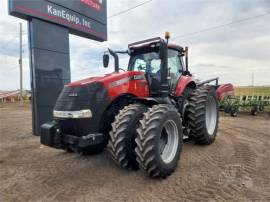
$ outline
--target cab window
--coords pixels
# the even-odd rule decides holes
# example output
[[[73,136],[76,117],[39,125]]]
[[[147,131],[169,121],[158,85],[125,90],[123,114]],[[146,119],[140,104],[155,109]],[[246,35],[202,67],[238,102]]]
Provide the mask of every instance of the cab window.
[[[183,68],[180,55],[178,51],[172,49],[168,49],[168,63],[169,75],[171,78],[171,88],[173,88],[175,87],[183,69]]]
[[[168,52],[168,66],[170,74],[174,74],[175,77],[176,75],[176,78],[179,74],[180,76],[180,72],[182,69],[182,65],[180,59],[179,52],[175,50],[169,49]]]
[[[157,52],[148,52],[144,53],[133,55],[130,58],[129,67],[129,71],[143,71],[147,73],[158,73],[160,69],[161,59],[160,61],[159,56]]]
[[[153,59],[151,62],[151,73],[155,73],[155,74],[159,72],[160,70],[161,64],[161,60],[159,59]]]
[[[146,68],[146,64],[145,60],[138,58],[134,61],[134,71],[144,71]]]

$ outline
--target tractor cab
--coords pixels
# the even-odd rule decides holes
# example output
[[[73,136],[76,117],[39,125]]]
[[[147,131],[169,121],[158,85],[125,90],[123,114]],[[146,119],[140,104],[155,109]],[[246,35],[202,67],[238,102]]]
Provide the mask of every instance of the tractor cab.
[[[183,48],[179,47],[172,46],[165,44],[161,46],[162,41],[158,39],[156,42],[151,42],[144,46],[129,46],[130,54],[130,58],[128,67],[128,71],[141,71],[145,72],[146,77],[149,84],[150,92],[153,95],[160,95],[160,86],[163,82],[163,86],[168,84],[169,92],[175,89],[178,80],[184,70],[183,57],[184,56],[183,52]],[[164,71],[162,76],[162,70]],[[163,48],[165,50],[160,50]]]
[[[127,71],[139,71],[144,72],[147,80],[150,92],[150,95],[154,97],[163,95],[166,96],[173,91],[174,91],[181,75],[189,75],[187,64],[187,48],[183,49],[182,47],[172,44],[168,44],[169,35],[166,34],[167,41],[158,37],[146,40],[133,43],[128,45],[128,51],[113,51],[109,49],[109,53],[114,57],[115,61],[115,72],[119,72],[119,65],[117,53],[125,53],[130,56]],[[108,58],[105,53],[103,58],[104,60],[105,67],[107,66]]]

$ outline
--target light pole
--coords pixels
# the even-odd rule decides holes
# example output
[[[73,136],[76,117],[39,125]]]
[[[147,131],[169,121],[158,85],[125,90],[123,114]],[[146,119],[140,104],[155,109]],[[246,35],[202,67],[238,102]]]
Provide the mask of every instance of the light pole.
[[[20,70],[20,104],[23,104],[23,88],[22,73],[22,23],[20,23],[20,56],[19,60]]]

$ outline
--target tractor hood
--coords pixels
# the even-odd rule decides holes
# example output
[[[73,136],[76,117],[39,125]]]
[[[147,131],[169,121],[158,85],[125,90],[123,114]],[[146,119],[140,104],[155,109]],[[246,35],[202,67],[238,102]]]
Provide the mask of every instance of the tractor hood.
[[[109,84],[123,79],[125,78],[129,79],[127,78],[138,75],[144,75],[144,73],[143,72],[135,71],[129,72],[131,71],[128,71],[124,72],[117,73],[116,72],[108,74],[102,75],[104,76],[91,77],[81,80],[70,83],[64,86],[81,86],[88,85],[94,83],[98,83],[100,82],[104,84],[105,86]]]
[[[112,101],[117,97],[124,94],[133,94],[138,97],[144,97],[148,96],[148,89],[146,83],[145,77],[143,72],[137,72],[129,71],[125,72],[107,74],[103,76],[93,77],[70,83],[65,85],[58,98],[54,108],[54,119],[65,119],[66,125],[64,133],[76,135],[84,135],[99,132],[103,126],[98,123],[103,123],[102,118],[105,111]],[[87,112],[88,117],[81,118],[84,112]],[[74,117],[74,115],[81,115],[78,117]],[[71,116],[64,117],[64,116],[69,115]],[[81,127],[75,127],[79,125]]]

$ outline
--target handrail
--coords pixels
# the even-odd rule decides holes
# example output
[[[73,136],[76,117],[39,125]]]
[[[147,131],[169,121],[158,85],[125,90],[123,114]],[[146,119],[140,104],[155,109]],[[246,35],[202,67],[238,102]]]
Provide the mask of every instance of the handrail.
[[[212,78],[198,83],[197,86],[200,86],[204,84],[209,83],[213,81],[216,81],[216,85],[218,85],[218,81],[219,77],[215,77],[217,78]]]

